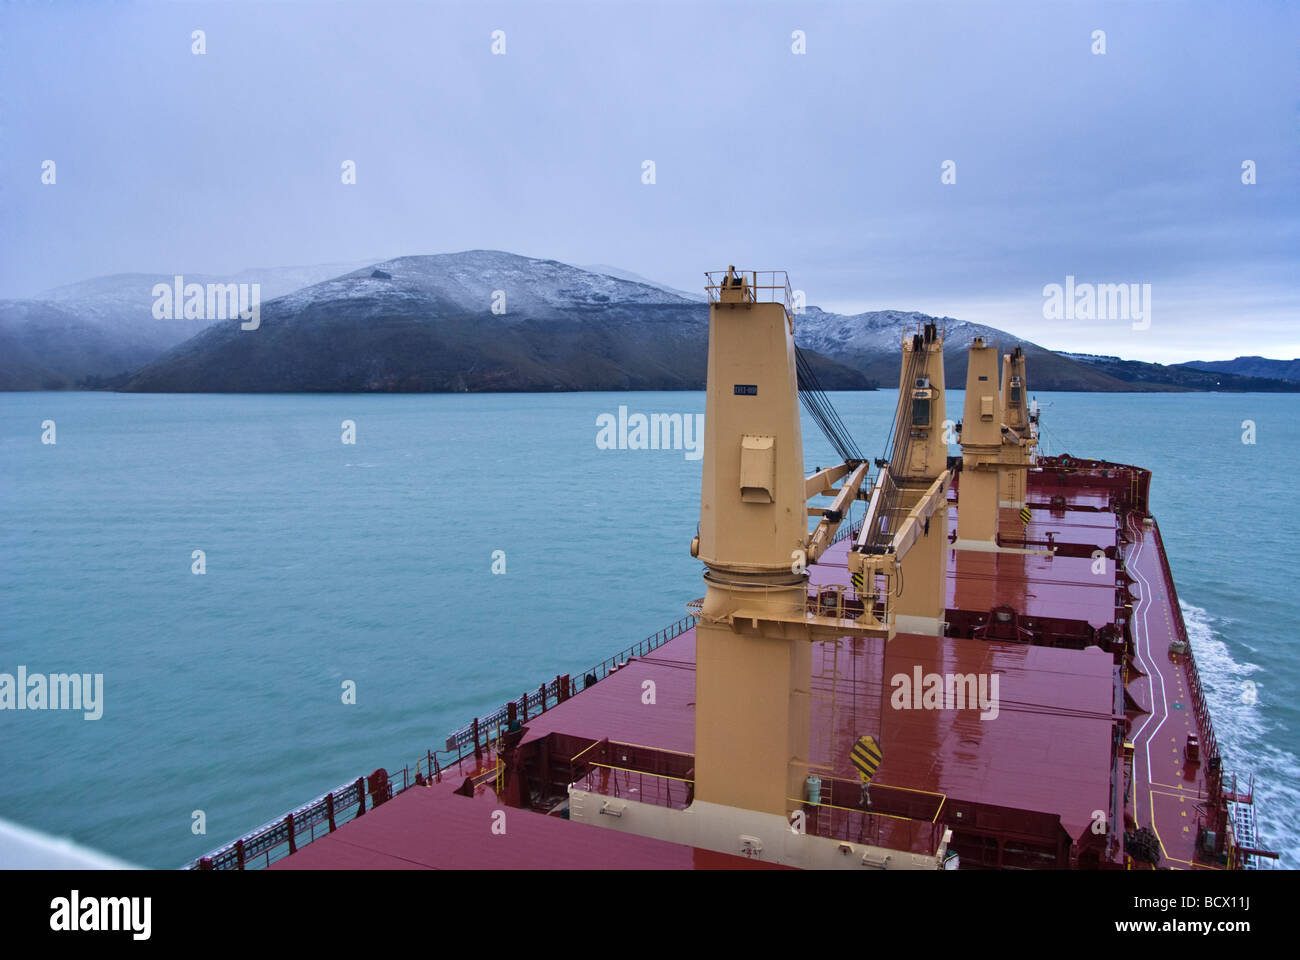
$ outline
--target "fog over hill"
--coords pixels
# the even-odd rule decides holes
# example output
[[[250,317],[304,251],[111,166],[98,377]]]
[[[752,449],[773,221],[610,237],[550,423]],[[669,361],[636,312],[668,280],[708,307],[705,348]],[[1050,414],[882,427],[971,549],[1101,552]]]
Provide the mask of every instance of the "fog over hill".
[[[127,375],[208,327],[212,321],[205,319],[187,319],[179,312],[165,320],[154,317],[155,284],[174,285],[175,274],[124,273],[98,277],[52,289],[30,299],[0,299],[0,390],[65,389],[83,385],[96,386],[108,379]],[[182,274],[185,283],[260,283],[260,298],[267,300],[359,267],[358,262],[248,270],[227,277],[199,273]]]

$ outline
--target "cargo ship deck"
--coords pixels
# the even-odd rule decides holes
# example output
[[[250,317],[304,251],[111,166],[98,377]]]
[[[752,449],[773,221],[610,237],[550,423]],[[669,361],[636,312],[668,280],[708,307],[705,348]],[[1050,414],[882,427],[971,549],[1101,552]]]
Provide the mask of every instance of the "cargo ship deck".
[[[809,757],[826,784],[821,804],[807,805],[809,833],[901,850],[932,852],[945,829],[961,868],[1221,869],[1243,858],[1230,811],[1251,798],[1229,791],[1158,527],[1146,510],[1150,472],[1129,466],[1063,457],[1043,461],[1028,473],[1028,524],[1016,510],[1002,510],[999,539],[1006,552],[947,549],[947,637],[850,638],[813,644]],[[374,772],[192,864],[200,869],[269,865],[279,868],[651,868],[772,866],[759,860],[569,820],[570,785],[607,797],[685,810],[693,799],[695,632],[687,620],[582,674],[565,675],[459,731],[410,770]],[[982,703],[928,703],[913,685],[933,676],[990,678]],[[850,584],[843,535],[810,570],[812,591]],[[861,791],[849,754],[862,734],[874,734],[884,756],[868,791]],[[949,495],[950,527],[956,531],[956,488]]]

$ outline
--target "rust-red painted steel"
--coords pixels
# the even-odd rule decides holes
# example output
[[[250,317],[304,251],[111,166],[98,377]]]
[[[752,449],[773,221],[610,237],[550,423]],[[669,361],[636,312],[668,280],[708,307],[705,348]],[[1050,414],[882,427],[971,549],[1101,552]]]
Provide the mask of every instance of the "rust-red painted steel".
[[[952,829],[964,862],[989,866],[1141,866],[1124,856],[1123,831],[1154,826],[1166,867],[1218,866],[1197,855],[1198,826],[1212,818],[1204,745],[1213,742],[1207,715],[1194,704],[1190,658],[1169,653],[1169,641],[1185,635],[1167,563],[1153,525],[1144,524],[1148,473],[1093,461],[1055,461],[1029,477],[1031,520],[1024,539],[1061,544],[1058,555],[947,550],[949,619],[980,625],[997,618],[995,608],[1015,613],[1014,639],[982,639],[995,632],[940,638],[899,634],[891,642],[849,639],[813,645],[810,759],[827,776],[855,780],[848,752],[858,736],[870,733],[879,741],[884,757],[873,781],[875,785],[939,795],[937,822]],[[276,864],[282,867],[598,867],[752,866],[750,861],[575,823],[525,809],[508,809],[505,836],[489,832],[496,803],[452,794],[467,776],[495,765],[494,755],[450,766],[439,784],[413,788]],[[517,754],[539,756],[543,794],[569,772],[569,756],[600,740],[689,755],[694,751],[695,635],[692,629],[527,722]],[[928,705],[911,686],[960,675],[985,678],[986,703]],[[845,541],[840,541],[812,569],[813,585],[848,584]],[[1008,508],[1003,533],[1022,534],[1018,510]],[[1187,736],[1200,743],[1201,762],[1187,760]],[[646,680],[654,681],[654,703],[645,702]],[[1133,742],[1132,768],[1126,763],[1124,742]],[[528,767],[511,756],[512,771]]]
[[[302,847],[296,854],[271,864],[271,869],[720,869],[770,868],[774,865],[586,825],[527,810],[503,807],[487,793],[473,799],[457,795],[443,784],[407,789],[368,815]]]

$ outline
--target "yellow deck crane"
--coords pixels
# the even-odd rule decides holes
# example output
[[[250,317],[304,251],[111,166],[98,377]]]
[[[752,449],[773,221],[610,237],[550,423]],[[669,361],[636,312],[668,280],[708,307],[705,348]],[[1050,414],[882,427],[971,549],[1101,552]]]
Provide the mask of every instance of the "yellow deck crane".
[[[710,319],[705,439],[700,527],[691,552],[705,564],[706,596],[692,605],[699,617],[697,629],[695,797],[703,802],[785,815],[789,798],[800,796],[808,770],[810,641],[892,636],[900,613],[909,628],[942,633],[948,474],[943,436],[942,337],[932,324],[904,340],[904,386],[889,461],[872,489],[866,525],[849,558],[853,572],[862,574],[862,589],[809,596],[807,567],[823,554],[867,477],[869,463],[851,459],[805,478],[799,406],[800,359],[795,344],[791,290],[785,274],[735,271],[709,275]],[[808,509],[810,497],[830,494],[832,507]],[[809,515],[820,518],[813,532],[808,531]]]

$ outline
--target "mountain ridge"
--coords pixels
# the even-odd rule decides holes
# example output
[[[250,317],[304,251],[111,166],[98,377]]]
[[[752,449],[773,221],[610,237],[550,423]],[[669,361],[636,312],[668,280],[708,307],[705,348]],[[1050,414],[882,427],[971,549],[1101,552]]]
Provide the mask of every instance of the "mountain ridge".
[[[137,371],[121,388],[140,392],[419,392],[698,389],[704,381],[707,308],[660,287],[592,272],[563,263],[495,251],[475,250],[461,253],[393,258],[300,290],[262,305],[261,326],[255,331],[241,331],[236,323],[214,326]],[[872,385],[861,373],[816,355],[813,362],[826,389],[870,389]]]
[[[1258,377],[1291,381],[1300,381],[1300,358],[1290,360],[1265,358],[1258,356],[1240,356],[1232,360],[1222,361],[1189,361],[1182,365],[1199,370],[1252,377]]]
[[[227,277],[185,276],[187,282],[263,282],[260,328],[242,331],[235,321],[160,321],[142,311],[153,282],[171,283],[167,275],[118,274],[54,288],[45,300],[0,302],[0,389],[55,389],[74,385],[146,392],[501,391],[701,389],[706,368],[708,311],[705,300],[610,265],[574,266],[560,261],[483,249],[447,254],[409,255],[374,262],[247,270]],[[1030,388],[1043,391],[1300,390],[1300,383],[1201,370],[1192,365],[1162,365],[1054,351],[991,326],[897,309],[838,315],[810,305],[796,319],[796,341],[812,360],[826,390],[896,386],[901,336],[928,321],[946,330],[946,382],[956,390],[965,384],[966,348],[977,335],[1007,351],[1019,345],[1029,357]]]

